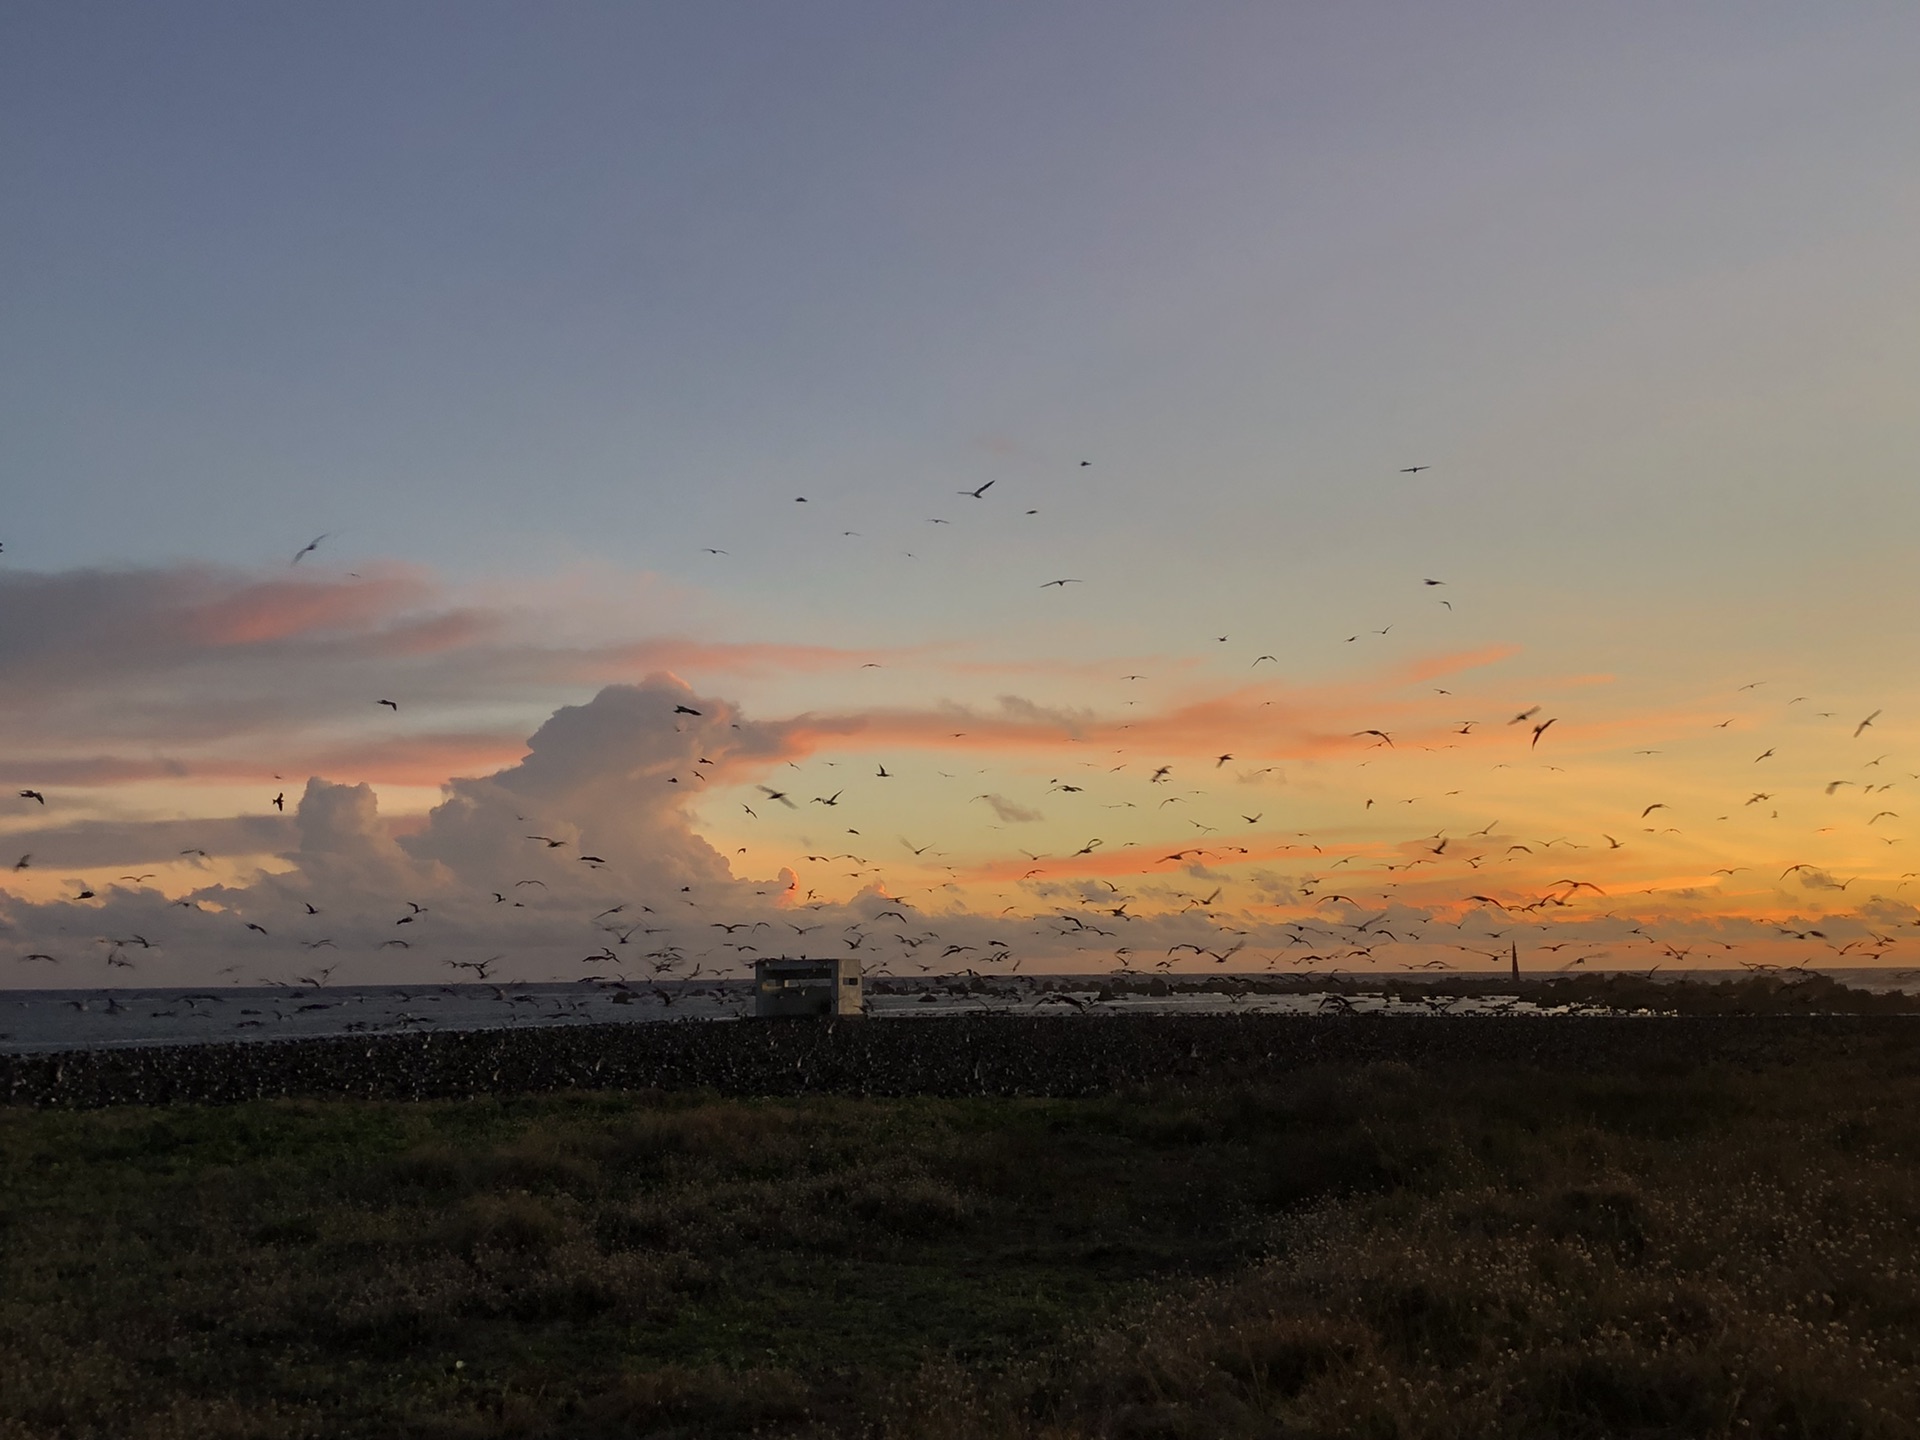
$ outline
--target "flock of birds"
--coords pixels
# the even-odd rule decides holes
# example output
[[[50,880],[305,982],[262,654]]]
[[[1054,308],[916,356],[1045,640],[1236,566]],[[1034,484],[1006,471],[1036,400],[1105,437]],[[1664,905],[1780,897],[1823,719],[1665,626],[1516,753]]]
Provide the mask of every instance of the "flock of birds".
[[[471,943],[473,907],[581,927],[568,978],[671,1008],[691,998],[720,999],[755,959],[801,953],[859,956],[869,975],[981,981],[1048,966],[1140,976],[1197,968],[1215,974],[1349,974],[1367,965],[1433,971],[1526,967],[1692,968],[1711,956],[1756,970],[1884,961],[1920,922],[1912,907],[1885,902],[1843,936],[1789,913],[1768,938],[1802,947],[1789,959],[1748,939],[1700,938],[1647,920],[1641,899],[1573,863],[1583,850],[1611,857],[1650,836],[1680,834],[1672,819],[1699,802],[1644,796],[1620,804],[1618,822],[1579,839],[1503,832],[1500,821],[1389,839],[1355,838],[1355,828],[1424,801],[1379,790],[1339,832],[1284,831],[1267,819],[1273,802],[1243,805],[1279,767],[1242,765],[1237,753],[1258,756],[1258,740],[1200,759],[1145,754],[1129,743],[1072,763],[1031,798],[976,791],[958,768],[912,777],[964,807],[983,805],[1005,825],[1038,820],[1041,802],[1105,816],[1081,844],[1022,853],[1026,866],[968,863],[903,835],[879,842],[862,809],[869,786],[901,780],[902,762],[879,761],[863,783],[826,759],[824,784],[798,760],[795,779],[754,783],[734,827],[802,826],[769,842],[791,879],[779,890],[742,881],[644,889],[645,860],[585,848],[560,817],[531,818],[522,838],[533,873],[457,904],[433,895],[405,902],[376,943],[364,923],[340,930],[311,898],[283,919],[183,897],[170,902],[201,925],[241,927],[259,940],[262,963],[223,966],[224,982],[278,986],[308,1007],[331,981],[345,945],[427,959],[441,914],[462,908],[456,949]],[[1386,757],[1475,745],[1504,756],[1494,767],[1548,762],[1562,717],[1534,704],[1482,720],[1360,726],[1346,736],[1357,771]],[[1891,791],[1918,775],[1861,752],[1822,790],[1871,802],[1861,832],[1893,845]],[[435,962],[463,986],[487,987],[501,1007],[543,1005],[518,988],[520,956],[444,953]],[[156,952],[192,950],[195,930],[92,936],[110,971],[147,979]],[[1758,783],[1721,801],[1731,814],[1780,816],[1767,775],[1787,741],[1778,739],[1745,762]],[[1853,887],[1810,860],[1795,860],[1772,883],[1839,895]],[[660,724],[677,728],[710,719],[692,693],[661,710]],[[687,765],[684,790],[716,789],[723,770],[703,755]],[[1874,731],[1882,710],[1851,721],[1820,711],[1854,746]],[[36,949],[14,955],[15,964],[60,970],[79,955]],[[553,868],[608,877],[605,891],[560,878]],[[46,788],[21,788],[19,803],[46,809]],[[996,480],[958,493],[988,506]],[[297,567],[330,537],[321,533],[291,556]],[[1707,727],[1744,744],[1734,716]],[[1079,575],[1040,581],[1042,591],[1086,584]],[[402,700],[374,695],[367,704],[399,715]],[[120,875],[113,886],[146,886],[150,871]],[[82,905],[102,899],[86,882],[68,899]],[[834,842],[811,840],[822,820],[833,821]],[[1780,703],[1780,715],[1814,702],[1797,695]],[[236,1028],[264,1028],[266,1014],[237,1019]],[[1448,582],[1421,576],[1417,590],[1429,594]],[[218,1002],[212,991],[180,1002],[204,1007]],[[17,873],[35,866],[30,850],[11,863]],[[1750,867],[1725,866],[1713,873],[1728,880]],[[1281,863],[1297,868],[1285,877],[1259,867]],[[284,813],[284,788],[263,803]],[[1112,740],[1132,726],[1094,727]],[[1462,806],[1457,788],[1433,802]],[[1246,668],[1281,662],[1263,651]],[[214,858],[190,847],[182,861]],[[924,884],[895,885],[901,871]]]

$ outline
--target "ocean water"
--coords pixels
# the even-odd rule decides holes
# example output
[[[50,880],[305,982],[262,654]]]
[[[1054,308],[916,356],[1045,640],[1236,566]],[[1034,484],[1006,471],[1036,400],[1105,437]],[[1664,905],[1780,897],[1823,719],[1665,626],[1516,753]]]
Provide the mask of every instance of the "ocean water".
[[[750,980],[627,987],[608,984],[551,984],[0,991],[0,1053],[188,1043],[215,1043],[360,1034],[599,1024],[737,1020],[753,1013]],[[910,993],[868,995],[868,1014],[881,1020],[987,1012],[1030,1014],[1136,1013],[1225,1013],[1316,1014],[1344,1008],[1360,1013],[1419,1015],[1438,1013],[1500,1015],[1564,1013],[1509,995],[1489,994],[1427,1002],[1364,994],[1234,995],[1211,993],[1100,998],[1103,976],[1019,976],[991,981],[993,993],[954,994],[944,982],[924,981]],[[1920,993],[1920,972],[1860,969],[1823,972],[1846,984],[1868,989]],[[1703,978],[1726,978],[1728,972],[1693,972]]]

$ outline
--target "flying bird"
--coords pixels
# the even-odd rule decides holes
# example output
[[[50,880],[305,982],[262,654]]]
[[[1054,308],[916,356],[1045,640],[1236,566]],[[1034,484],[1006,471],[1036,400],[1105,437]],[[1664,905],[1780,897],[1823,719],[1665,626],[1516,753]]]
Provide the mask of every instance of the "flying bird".
[[[321,534],[297,551],[289,564],[297,565],[304,556],[317,550],[320,543],[328,537],[328,533]]]
[[[1857,738],[1864,730],[1872,725],[1876,719],[1883,711],[1878,709],[1858,723],[1853,733],[1853,738]]]
[[[1542,706],[1536,705],[1512,717],[1506,724],[1512,725],[1521,723],[1531,719],[1534,715],[1538,714]]]
[[[277,811],[284,812],[284,805],[285,797],[283,791],[274,797],[271,803]]]
[[[703,712],[683,704],[676,704],[673,714],[684,714],[699,717],[703,715]]]
[[[1537,747],[1538,742],[1542,735],[1552,724],[1556,723],[1557,717],[1552,717],[1532,727],[1532,738],[1529,749]]]
[[[1083,583],[1080,579],[1064,578],[1046,582],[1039,588],[1043,588],[1063,587],[1068,584],[1075,583]]]
[[[25,789],[19,792],[19,798],[35,800],[43,806],[47,804],[44,795],[33,789]]]
[[[1655,810],[1663,808],[1671,808],[1664,802],[1656,802],[1646,807],[1641,813],[1641,818],[1645,818]]]
[[[1398,473],[1417,474],[1433,467],[1430,465],[1414,465],[1416,466],[1404,467]]]
[[[397,702],[387,699],[379,699],[375,703],[380,706],[385,706],[396,712],[399,708]]]
[[[985,491],[993,486],[997,481],[990,479],[976,489],[970,490],[963,490],[957,493],[977,499],[983,498]]]

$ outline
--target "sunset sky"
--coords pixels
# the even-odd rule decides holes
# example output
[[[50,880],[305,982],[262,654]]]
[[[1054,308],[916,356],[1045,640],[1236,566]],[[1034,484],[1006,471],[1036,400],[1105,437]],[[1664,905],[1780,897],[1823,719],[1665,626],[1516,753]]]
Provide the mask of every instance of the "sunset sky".
[[[1920,964],[1920,573],[1910,559],[1920,524],[1920,9],[1909,3],[1360,4],[6,5],[0,26],[0,783],[0,985],[99,984],[284,976],[326,954],[346,979],[446,977],[448,963],[502,952],[529,979],[668,947],[714,968],[869,931],[880,962],[981,965],[996,949],[1038,969],[1487,967],[1519,944],[1530,965]],[[659,931],[614,941],[593,912],[617,905]]]

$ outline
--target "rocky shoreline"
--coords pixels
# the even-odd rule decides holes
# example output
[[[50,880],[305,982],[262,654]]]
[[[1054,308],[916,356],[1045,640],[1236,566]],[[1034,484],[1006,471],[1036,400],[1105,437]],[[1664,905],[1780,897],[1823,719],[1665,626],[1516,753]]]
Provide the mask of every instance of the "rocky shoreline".
[[[952,1016],[903,1024],[866,1021],[710,1022],[401,1034],[242,1043],[182,1045],[0,1056],[0,1104],[78,1108],[124,1105],[219,1104],[281,1098],[414,1100],[531,1094],[567,1090],[707,1091],[735,1097],[797,1094],[1085,1097],[1163,1083],[1261,1083],[1313,1065],[1397,1062],[1419,1068],[1491,1065],[1622,1073],[1715,1062],[1754,1067],[1789,1063],[1810,1044],[1827,1050],[1920,1048],[1920,1030],[1906,1017],[1848,1015],[1391,1017],[1336,1014],[1322,1016],[1220,1015]]]

